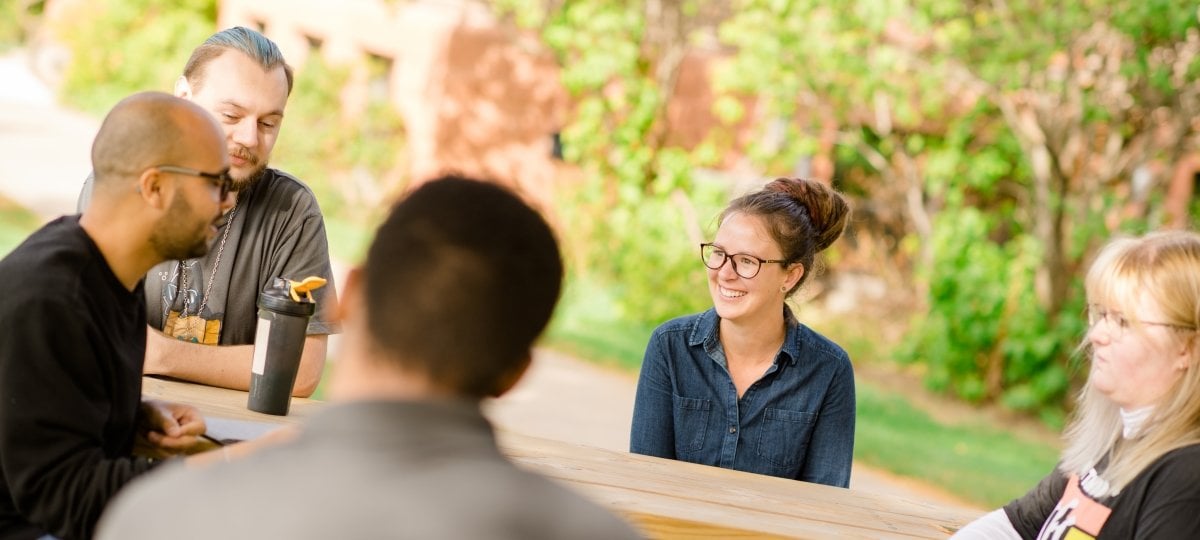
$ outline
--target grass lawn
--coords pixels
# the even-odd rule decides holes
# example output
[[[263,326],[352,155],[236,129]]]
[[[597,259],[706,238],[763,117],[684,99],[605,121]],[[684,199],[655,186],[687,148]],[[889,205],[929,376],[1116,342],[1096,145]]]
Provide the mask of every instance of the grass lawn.
[[[914,406],[904,396],[884,390],[860,379],[857,384],[857,417],[855,459],[902,476],[919,479],[985,508],[996,508],[1025,493],[1053,468],[1057,460],[1057,449],[1042,442],[1024,438],[1005,430],[1003,426],[983,424],[947,424],[936,421],[927,412]]]

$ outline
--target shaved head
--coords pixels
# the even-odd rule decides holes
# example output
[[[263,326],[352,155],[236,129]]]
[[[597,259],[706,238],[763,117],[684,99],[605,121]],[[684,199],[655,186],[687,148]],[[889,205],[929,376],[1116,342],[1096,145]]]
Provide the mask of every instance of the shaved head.
[[[224,152],[223,133],[220,128],[204,109],[186,100],[159,92],[143,92],[125,98],[114,107],[105,118],[94,140],[91,155],[97,189],[106,189],[114,179],[134,177],[146,169],[157,165],[186,163],[194,159],[198,150],[207,155],[205,147],[219,155]]]

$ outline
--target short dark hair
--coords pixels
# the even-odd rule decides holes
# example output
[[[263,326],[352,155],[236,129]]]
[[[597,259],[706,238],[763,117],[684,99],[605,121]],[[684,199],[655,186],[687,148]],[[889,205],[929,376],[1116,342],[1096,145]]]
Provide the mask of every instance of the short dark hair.
[[[277,44],[255,30],[237,26],[217,32],[194,50],[184,68],[183,76],[197,89],[202,85],[205,73],[204,68],[208,63],[228,50],[238,51],[254,60],[267,72],[281,65],[284,70],[289,96],[293,86],[293,70],[286,62]]]
[[[367,327],[373,345],[408,369],[423,372],[436,384],[465,396],[480,398],[498,394],[507,378],[526,362],[536,339],[546,327],[562,288],[563,267],[560,252],[552,230],[543,218],[514,193],[496,184],[449,175],[424,184],[395,205],[378,230],[366,256],[364,294],[367,311]]]

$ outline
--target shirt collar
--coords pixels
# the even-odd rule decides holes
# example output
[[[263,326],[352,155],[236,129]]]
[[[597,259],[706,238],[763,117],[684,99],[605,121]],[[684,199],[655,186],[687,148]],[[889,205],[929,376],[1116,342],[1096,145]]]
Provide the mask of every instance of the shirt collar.
[[[698,316],[688,340],[689,346],[701,346],[711,354],[715,351],[722,351],[719,339],[719,326],[720,318],[713,307]],[[785,339],[781,350],[791,365],[796,365],[802,346],[801,341],[800,324],[792,312],[789,306],[785,303],[783,307],[785,326]],[[721,353],[721,360],[725,359]]]
[[[1139,409],[1128,411],[1122,407],[1119,411],[1123,427],[1123,438],[1128,439],[1134,438],[1142,434],[1142,430],[1146,421],[1154,410],[1154,406],[1147,406]]]

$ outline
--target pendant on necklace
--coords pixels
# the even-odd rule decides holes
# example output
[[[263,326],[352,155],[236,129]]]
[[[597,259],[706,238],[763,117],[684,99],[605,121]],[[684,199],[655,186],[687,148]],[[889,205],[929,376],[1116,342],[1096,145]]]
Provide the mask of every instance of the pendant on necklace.
[[[199,343],[203,340],[205,325],[205,320],[198,316],[192,315],[179,317],[175,321],[172,335],[177,339],[194,343]]]

